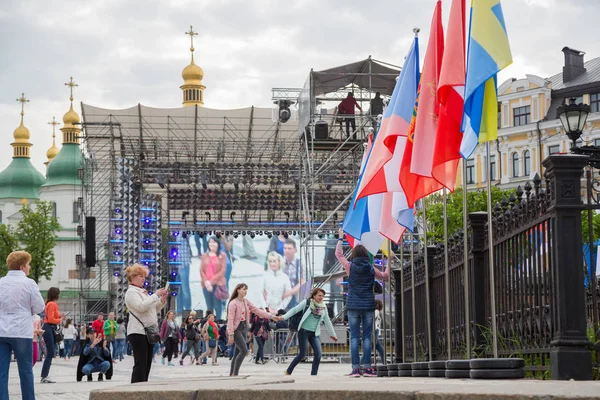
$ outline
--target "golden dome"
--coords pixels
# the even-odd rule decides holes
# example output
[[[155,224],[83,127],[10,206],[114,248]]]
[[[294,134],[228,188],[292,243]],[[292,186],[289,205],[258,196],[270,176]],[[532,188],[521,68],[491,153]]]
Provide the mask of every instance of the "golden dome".
[[[23,121],[22,119],[20,126],[16,128],[13,134],[16,143],[28,143],[30,136],[30,132],[28,128],[23,125]]]
[[[63,122],[65,126],[78,124],[80,121],[79,115],[73,110],[72,102],[70,108],[70,109],[63,117]]]
[[[48,161],[49,162],[59,153],[60,149],[53,143],[52,147],[48,149],[47,153],[46,153]]]
[[[202,68],[195,64],[192,55],[192,59],[189,65],[184,68],[182,72],[182,77],[187,85],[191,81],[202,81],[204,74]]]

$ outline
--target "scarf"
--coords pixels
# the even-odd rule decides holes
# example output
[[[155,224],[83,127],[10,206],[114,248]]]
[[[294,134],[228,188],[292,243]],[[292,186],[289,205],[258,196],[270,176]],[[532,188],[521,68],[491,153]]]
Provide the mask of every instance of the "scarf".
[[[326,310],[326,306],[325,303],[321,302],[322,303],[317,303],[314,299],[310,299],[310,307],[311,311],[314,316],[319,316],[323,315]]]

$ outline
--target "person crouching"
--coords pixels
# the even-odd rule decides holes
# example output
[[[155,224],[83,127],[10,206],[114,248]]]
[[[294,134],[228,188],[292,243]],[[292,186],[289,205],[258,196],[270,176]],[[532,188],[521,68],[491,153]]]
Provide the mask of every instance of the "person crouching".
[[[80,381],[83,376],[87,376],[88,381],[92,380],[91,374],[94,372],[99,372],[98,381],[102,381],[105,374],[109,380],[112,376],[112,371],[109,372],[112,366],[110,352],[107,347],[107,341],[90,327],[87,331],[86,336],[86,342],[80,357],[78,368],[78,373],[77,380]]]

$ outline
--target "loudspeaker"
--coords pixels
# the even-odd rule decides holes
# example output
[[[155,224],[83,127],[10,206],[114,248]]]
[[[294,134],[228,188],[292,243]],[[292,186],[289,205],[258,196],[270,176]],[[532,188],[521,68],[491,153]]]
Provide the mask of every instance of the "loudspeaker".
[[[315,123],[315,139],[318,140],[324,140],[328,139],[328,123],[324,121],[320,120]]]
[[[86,217],[85,242],[86,262],[86,266],[89,268],[96,266],[96,233],[96,221],[95,217]]]

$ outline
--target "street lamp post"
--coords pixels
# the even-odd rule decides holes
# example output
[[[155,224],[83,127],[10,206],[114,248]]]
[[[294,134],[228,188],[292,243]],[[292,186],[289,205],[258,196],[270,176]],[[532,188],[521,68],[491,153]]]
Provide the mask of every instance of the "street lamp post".
[[[587,199],[586,203],[588,226],[589,257],[590,263],[587,272],[588,283],[591,294],[592,305],[591,309],[594,338],[594,343],[597,343],[596,333],[596,329],[598,321],[597,314],[597,288],[595,268],[595,260],[593,248],[594,243],[593,210],[600,208],[600,197],[594,194],[599,191],[600,184],[600,180],[594,178],[593,168],[600,168],[600,147],[593,145],[578,146],[578,142],[583,132],[588,115],[591,111],[590,106],[581,103],[577,104],[575,98],[570,98],[568,104],[563,104],[557,108],[557,114],[565,133],[572,142],[571,153],[583,155],[588,157],[585,169],[586,183],[586,194]],[[565,341],[561,332],[556,332],[554,340],[560,346],[558,343],[576,342],[575,338],[569,338]],[[566,266],[559,266],[559,269],[563,268]]]

